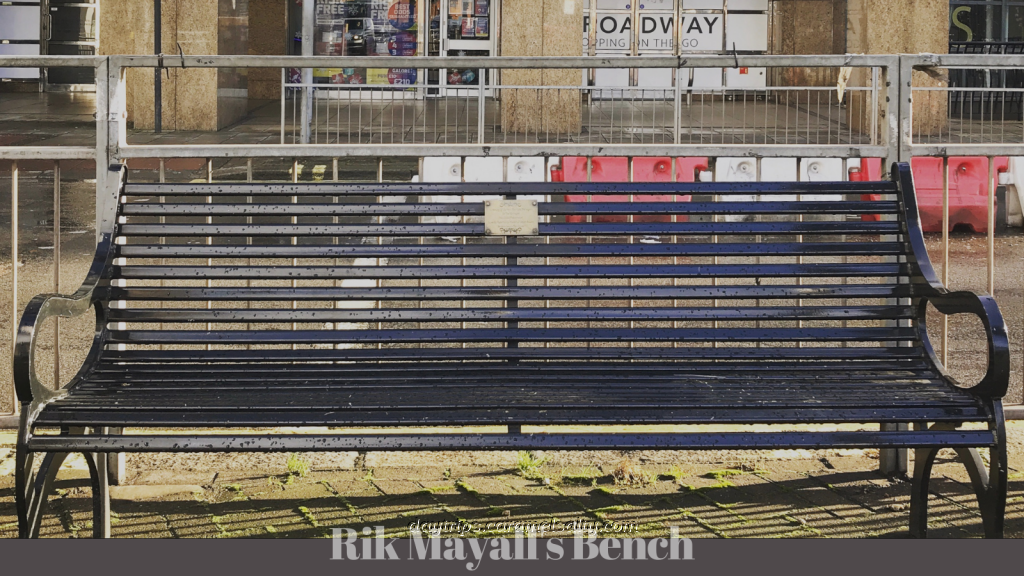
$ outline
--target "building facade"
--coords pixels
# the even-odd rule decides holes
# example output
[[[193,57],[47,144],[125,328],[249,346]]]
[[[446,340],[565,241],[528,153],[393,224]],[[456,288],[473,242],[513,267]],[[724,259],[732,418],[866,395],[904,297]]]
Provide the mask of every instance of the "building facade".
[[[1024,0],[690,0],[154,0],[17,0],[0,4],[0,54],[178,54],[299,54],[365,56],[610,56],[681,55],[693,53],[794,54],[998,51],[1017,52],[1024,43]],[[570,77],[534,77],[507,72],[501,80],[488,71],[449,69],[378,68],[326,68],[312,71],[313,84],[355,85],[404,97],[426,98],[485,83],[592,86],[595,99],[623,88],[644,89],[646,97],[656,97],[683,81],[692,90],[754,89],[784,83],[809,85],[835,83],[829,74],[811,69],[795,71],[784,79],[755,68],[704,69],[677,78],[673,70],[595,69]],[[239,119],[255,101],[280,98],[283,82],[278,70],[189,70],[169,72],[161,83],[163,123],[165,129],[218,129]],[[0,70],[0,89],[89,90],[88,70]],[[141,128],[154,123],[152,72],[133,71],[129,97],[131,119]],[[313,46],[302,46],[303,18],[312,18]],[[153,43],[159,6],[160,50]],[[302,81],[296,72],[286,82]]]

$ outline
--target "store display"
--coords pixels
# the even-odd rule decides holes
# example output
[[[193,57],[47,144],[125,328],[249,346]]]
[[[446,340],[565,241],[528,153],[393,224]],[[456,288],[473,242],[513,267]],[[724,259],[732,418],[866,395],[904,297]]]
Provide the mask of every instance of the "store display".
[[[448,30],[448,40],[489,40],[489,22],[490,0],[448,0],[449,23]]]

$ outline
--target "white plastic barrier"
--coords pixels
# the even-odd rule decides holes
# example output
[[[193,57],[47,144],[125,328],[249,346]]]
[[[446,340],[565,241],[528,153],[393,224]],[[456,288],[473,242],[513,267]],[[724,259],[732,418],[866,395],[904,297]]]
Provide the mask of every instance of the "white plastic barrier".
[[[761,161],[760,176],[760,181],[765,182],[792,182],[798,180],[797,162],[797,158],[763,158]],[[797,201],[797,195],[763,195],[759,198],[764,201]]]
[[[543,182],[547,180],[545,165],[545,159],[541,157],[509,157],[507,160],[507,172],[505,180],[508,182]],[[556,164],[559,159],[553,159]]]
[[[1006,202],[1007,224],[1014,226],[1024,226],[1024,214],[1022,208],[1024,204],[1024,157],[1008,157],[1008,171],[999,175],[999,183],[1007,186]]]
[[[464,182],[501,182],[504,171],[504,160],[500,157],[466,157],[464,164]],[[500,195],[488,195],[484,196],[461,197],[460,201],[479,201],[501,199]],[[483,216],[472,216],[465,219],[466,223],[483,223]]]
[[[458,157],[423,157],[421,181],[425,183],[431,183],[462,182],[462,159]],[[459,216],[423,216],[422,223],[450,224],[459,222]],[[423,202],[461,202],[461,196],[423,196]]]
[[[735,157],[721,157],[715,159],[715,182],[757,182],[757,160],[753,158]],[[757,200],[755,195],[736,195],[730,194],[719,197],[723,201],[749,202]],[[724,222],[740,222],[748,217],[738,215],[725,215]]]
[[[814,182],[819,181],[843,181],[847,179],[844,169],[844,160],[840,158],[802,158],[800,162],[800,181]],[[820,201],[835,201],[842,200],[842,195],[802,195],[801,200]]]

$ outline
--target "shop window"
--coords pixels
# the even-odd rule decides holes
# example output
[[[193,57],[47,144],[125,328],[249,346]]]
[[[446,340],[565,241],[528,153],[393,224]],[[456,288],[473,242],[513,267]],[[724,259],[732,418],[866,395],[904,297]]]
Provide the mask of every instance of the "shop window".
[[[1003,41],[1003,8],[1002,3],[951,3],[950,10],[950,42]]]
[[[419,28],[417,0],[316,0],[314,42],[314,54],[328,56],[414,56],[423,54],[418,37]],[[397,87],[416,83],[417,70],[413,69],[397,68],[320,68],[313,71],[314,83],[339,84],[362,84]]]

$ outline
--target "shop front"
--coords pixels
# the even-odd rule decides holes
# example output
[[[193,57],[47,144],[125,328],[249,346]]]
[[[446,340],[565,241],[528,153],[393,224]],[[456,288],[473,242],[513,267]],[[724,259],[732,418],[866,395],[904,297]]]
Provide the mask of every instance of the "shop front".
[[[501,6],[499,0],[315,0],[313,55],[356,56],[492,56],[500,54]],[[598,56],[678,55],[692,53],[725,53],[754,54],[769,52],[769,0],[582,0],[581,55]],[[386,68],[326,68],[313,70],[313,83],[358,88],[348,93],[364,93],[363,87],[381,88],[397,95],[422,97],[469,93],[467,87],[496,85],[496,73],[486,70]],[[648,97],[666,96],[677,81],[675,70],[596,69],[585,74],[580,84],[595,87],[595,97],[629,88],[646,90]],[[685,70],[677,80],[689,89],[747,89],[765,87],[765,70],[756,68]],[[301,18],[294,19],[291,26],[295,37],[300,36]],[[505,9],[520,9],[513,3]]]
[[[498,16],[498,6],[491,0],[315,0],[313,55],[322,56],[490,56],[497,54],[494,29]],[[313,70],[313,83],[318,84],[353,88],[338,90],[339,95],[364,94],[363,88],[378,88],[396,97],[445,95],[457,89],[494,82],[487,71],[482,80],[478,70],[397,68],[322,68]],[[292,24],[293,36],[299,36],[301,19]],[[291,82],[299,82],[299,72],[295,70]]]

